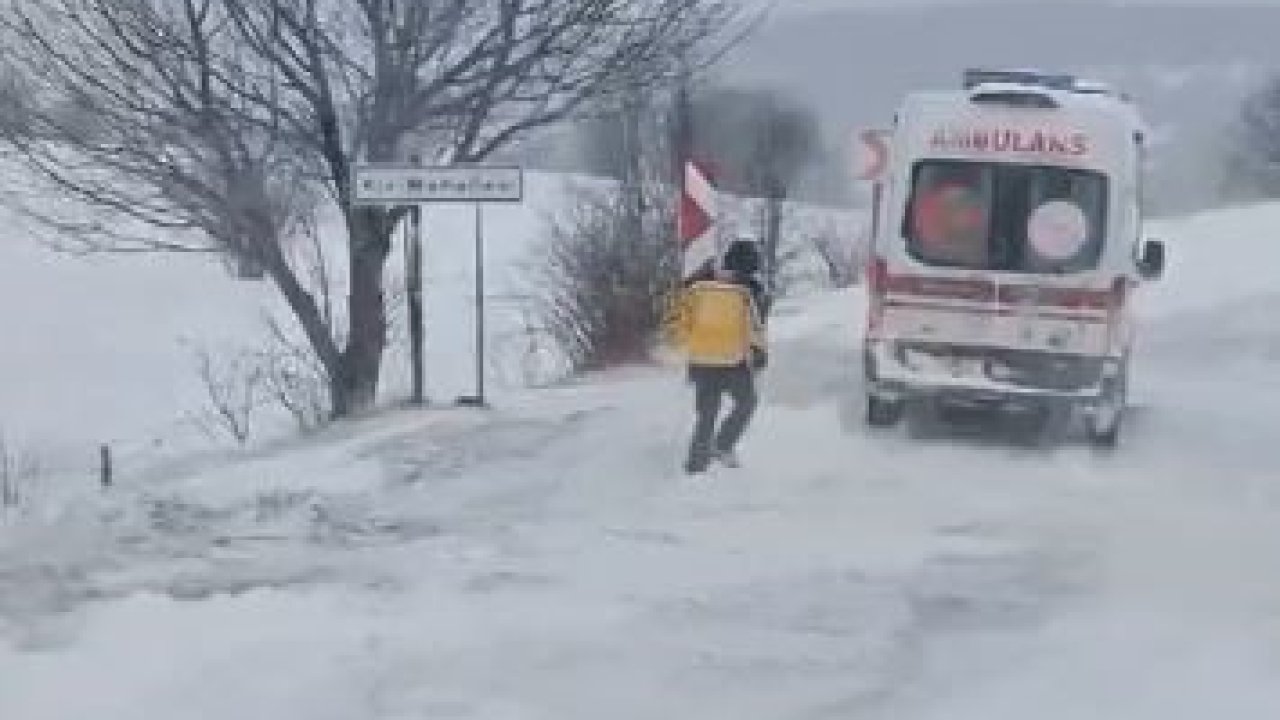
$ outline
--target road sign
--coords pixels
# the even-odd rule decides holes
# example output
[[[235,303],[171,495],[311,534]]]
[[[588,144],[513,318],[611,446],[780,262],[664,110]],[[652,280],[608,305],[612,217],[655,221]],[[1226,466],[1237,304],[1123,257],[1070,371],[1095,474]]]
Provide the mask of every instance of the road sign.
[[[409,164],[369,163],[354,166],[352,173],[352,203],[357,206],[413,206],[406,252],[408,272],[414,393],[415,402],[423,402],[422,389],[421,345],[423,334],[420,292],[421,288],[421,205],[438,203],[475,203],[476,375],[476,395],[458,399],[461,404],[486,406],[484,369],[485,340],[483,203],[518,203],[523,201],[523,171],[517,167],[466,165],[427,167]]]
[[[682,246],[686,246],[706,235],[712,228],[714,222],[715,190],[709,174],[695,162],[686,162],[684,183],[681,189],[677,220],[679,241]]]
[[[699,271],[704,264],[715,256],[715,241],[714,230],[717,194],[713,179],[704,167],[692,160],[685,163],[684,176],[680,194],[677,218],[677,238],[683,250],[684,277],[689,277]]]
[[[880,180],[887,169],[890,157],[888,133],[882,130],[863,130],[858,135],[858,142],[859,151],[857,171],[860,179],[864,181],[872,182]]]
[[[353,202],[357,205],[407,205],[449,202],[517,202],[523,201],[523,174],[521,168],[489,166],[448,166],[426,167],[398,164],[375,163],[355,166],[353,173]]]

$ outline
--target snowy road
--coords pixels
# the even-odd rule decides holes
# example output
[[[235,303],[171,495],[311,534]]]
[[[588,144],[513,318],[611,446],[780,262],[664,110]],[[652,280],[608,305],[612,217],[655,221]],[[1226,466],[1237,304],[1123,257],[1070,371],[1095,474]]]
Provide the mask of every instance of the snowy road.
[[[947,434],[925,441],[863,431],[855,417],[857,296],[821,297],[781,323],[764,406],[744,454],[748,467],[693,484],[672,472],[687,422],[687,391],[672,373],[646,372],[515,398],[491,416],[446,413],[396,416],[224,468],[210,469],[0,531],[0,718],[7,720],[258,718],[324,720],[655,718],[1001,720],[1161,720],[1280,717],[1280,328],[1280,280],[1261,262],[1252,281],[1222,282],[1222,254],[1202,255],[1203,243],[1254,242],[1253,228],[1274,227],[1279,211],[1200,219],[1174,228],[1175,280],[1156,296],[1136,390],[1139,410],[1121,451],[1101,455],[1078,443],[1047,447]]]

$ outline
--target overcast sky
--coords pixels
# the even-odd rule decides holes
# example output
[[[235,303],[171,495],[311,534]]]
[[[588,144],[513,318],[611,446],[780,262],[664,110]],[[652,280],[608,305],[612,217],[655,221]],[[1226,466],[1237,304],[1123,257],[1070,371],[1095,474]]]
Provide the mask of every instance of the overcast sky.
[[[1280,72],[1280,0],[1126,0],[742,0],[756,7],[772,1],[774,12],[720,70],[732,80],[781,88],[817,110],[833,127],[859,126],[888,116],[905,91],[954,86],[963,68],[974,66],[1040,67],[1075,72],[1112,82],[1137,97],[1152,120],[1211,128],[1236,111],[1241,96],[1269,74]]]
[[[1241,99],[1269,77],[1280,76],[1280,0],[738,0],[756,9],[772,5],[772,13],[717,71],[720,81],[777,88],[814,111],[835,143],[847,142],[855,128],[882,127],[908,91],[957,87],[964,67],[1036,67],[1077,73],[1109,82],[1135,96],[1147,120],[1165,136],[1177,138],[1178,156],[1189,160],[1167,176],[1201,176],[1197,152],[1218,142],[1238,112]]]

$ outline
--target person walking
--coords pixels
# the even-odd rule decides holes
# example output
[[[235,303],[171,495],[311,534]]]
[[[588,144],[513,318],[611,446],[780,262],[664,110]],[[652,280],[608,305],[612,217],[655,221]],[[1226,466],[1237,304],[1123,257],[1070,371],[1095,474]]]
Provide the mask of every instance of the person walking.
[[[694,387],[695,415],[693,434],[684,468],[689,475],[703,473],[716,461],[732,467],[739,466],[736,450],[754,415],[758,404],[755,374],[766,367],[768,359],[765,319],[769,306],[767,294],[757,276],[760,269],[760,252],[753,240],[737,240],[730,245],[717,267],[714,261],[690,278],[683,294],[679,316],[679,330],[687,357],[689,379]],[[721,423],[720,417],[723,401],[727,395],[733,407]]]

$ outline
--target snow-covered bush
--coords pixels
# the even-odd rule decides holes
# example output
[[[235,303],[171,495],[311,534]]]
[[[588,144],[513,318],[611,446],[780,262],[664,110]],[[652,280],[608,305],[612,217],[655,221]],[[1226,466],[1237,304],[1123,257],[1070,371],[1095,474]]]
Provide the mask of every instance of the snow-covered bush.
[[[611,189],[580,189],[569,213],[553,221],[539,273],[539,308],[543,321],[577,371],[592,370],[648,360],[661,326],[669,296],[678,277],[678,249],[673,240],[674,222],[669,203],[649,201],[644,208],[633,207],[627,192]]]
[[[23,451],[10,441],[4,430],[0,427],[0,508],[17,507],[22,501],[26,484],[38,478],[41,473],[40,463],[33,454]]]

